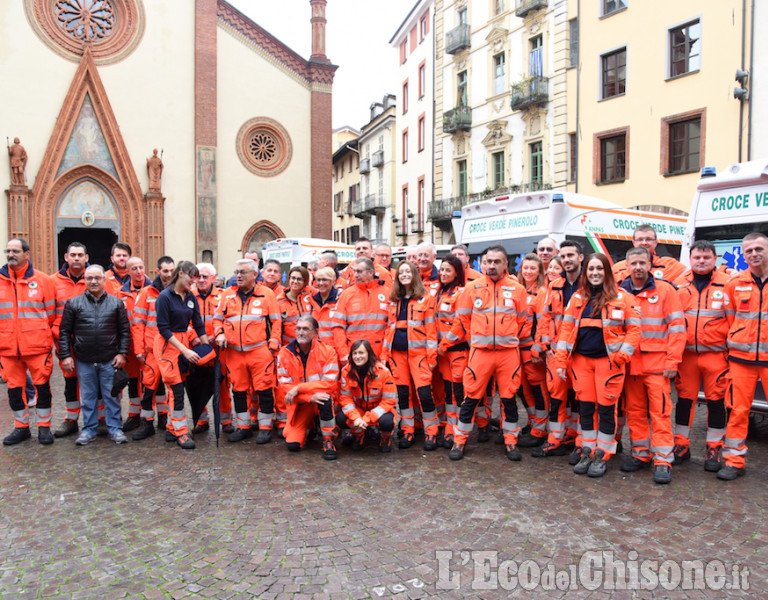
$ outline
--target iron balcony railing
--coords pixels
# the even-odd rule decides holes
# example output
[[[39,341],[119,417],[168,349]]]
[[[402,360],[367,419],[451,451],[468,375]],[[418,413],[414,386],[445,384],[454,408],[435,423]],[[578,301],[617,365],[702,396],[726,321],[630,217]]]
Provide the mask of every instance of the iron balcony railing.
[[[372,156],[371,166],[374,168],[382,167],[384,164],[384,154],[383,150],[379,150],[381,151],[374,152]]]
[[[370,159],[368,158],[364,158],[366,159],[361,159],[359,165],[359,170],[360,174],[366,174],[370,172],[371,168],[370,163]]]
[[[548,101],[548,78],[535,76],[527,78],[511,86],[511,106],[512,110],[523,110],[531,106],[538,105],[545,105]]]
[[[461,105],[453,109],[444,113],[443,118],[443,129],[444,133],[454,133],[459,130],[468,131],[471,129],[472,119],[471,109],[467,106]]]
[[[385,212],[388,206],[383,196],[376,194],[370,194],[365,197],[365,199],[360,201],[356,205],[355,216],[361,217],[377,213]]]
[[[548,4],[547,0],[516,0],[516,8],[515,13],[517,17],[525,17],[530,12],[538,9],[547,8]]]
[[[447,33],[445,42],[446,48],[446,53],[453,54],[459,51],[470,47],[470,24],[462,23]]]

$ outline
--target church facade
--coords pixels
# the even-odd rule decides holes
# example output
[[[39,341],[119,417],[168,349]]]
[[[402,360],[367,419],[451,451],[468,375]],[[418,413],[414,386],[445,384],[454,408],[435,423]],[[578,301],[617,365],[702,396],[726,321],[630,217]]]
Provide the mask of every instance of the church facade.
[[[325,56],[325,0],[309,0],[313,55],[302,58],[224,0],[54,0],[19,0],[0,4],[0,70],[6,87],[0,121],[8,139],[9,168],[0,169],[0,186],[7,191],[0,212],[8,227],[0,229],[0,238],[22,237],[30,242],[33,264],[49,273],[57,269],[70,241],[86,243],[93,263],[108,265],[109,249],[116,240],[129,243],[151,271],[157,258],[167,253],[177,260],[210,261],[227,274],[242,252],[277,237],[298,236],[331,237],[331,95],[335,68]]]

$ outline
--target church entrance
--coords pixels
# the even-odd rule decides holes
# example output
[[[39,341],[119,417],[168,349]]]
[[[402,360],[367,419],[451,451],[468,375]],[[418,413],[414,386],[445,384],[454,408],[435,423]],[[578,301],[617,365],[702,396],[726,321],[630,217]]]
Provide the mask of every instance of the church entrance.
[[[58,235],[57,265],[59,269],[64,261],[64,256],[69,243],[79,242],[85,245],[88,253],[90,264],[100,264],[105,270],[109,267],[112,245],[119,240],[117,236],[111,229],[90,228],[82,227],[66,227]]]

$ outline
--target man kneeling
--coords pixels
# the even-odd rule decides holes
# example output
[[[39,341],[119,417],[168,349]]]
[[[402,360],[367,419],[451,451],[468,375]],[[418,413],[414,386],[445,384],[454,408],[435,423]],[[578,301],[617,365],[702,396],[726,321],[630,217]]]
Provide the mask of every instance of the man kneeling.
[[[298,451],[304,446],[309,432],[313,427],[318,413],[323,441],[323,455],[326,460],[334,460],[337,456],[333,442],[334,432],[333,398],[337,391],[339,370],[336,354],[334,349],[317,339],[319,326],[317,321],[311,316],[302,316],[297,320],[295,330],[296,340],[281,348],[278,354],[277,372],[279,389],[285,394],[285,401],[288,408],[287,424],[284,431],[286,446],[290,451]]]

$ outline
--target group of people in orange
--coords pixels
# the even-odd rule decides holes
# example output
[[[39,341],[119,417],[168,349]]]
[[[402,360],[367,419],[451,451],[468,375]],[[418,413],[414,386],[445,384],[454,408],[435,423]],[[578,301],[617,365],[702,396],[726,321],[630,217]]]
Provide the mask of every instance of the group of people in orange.
[[[755,383],[768,372],[768,325],[760,327],[768,311],[762,291],[768,274],[768,238],[756,232],[743,239],[743,252],[749,268],[741,274],[717,267],[716,249],[710,242],[696,241],[691,250],[691,269],[656,253],[657,239],[653,226],[639,225],[625,259],[615,264],[603,253],[585,254],[577,241],[543,239],[512,274],[504,246],[490,245],[480,257],[481,273],[471,268],[467,248],[458,244],[437,266],[435,246],[424,242],[392,269],[392,249],[361,238],[355,243],[356,259],[341,271],[335,253],[325,251],[312,265],[291,267],[285,280],[278,262],[267,260],[260,270],[258,253],[247,253],[236,263],[234,276],[220,288],[214,266],[160,257],[154,281],[146,277],[143,263],[126,244],[114,244],[105,290],[123,299],[131,324],[131,350],[126,359],[128,412],[122,428],[138,441],[155,434],[156,426],[183,449],[195,448],[193,435],[209,428],[207,410],[188,431],[184,391],[204,404],[217,389],[222,427],[232,443],[256,436],[257,445],[269,442],[275,428],[291,452],[300,450],[317,435],[321,440],[324,459],[336,459],[338,439],[357,450],[372,442],[383,452],[411,447],[420,428],[424,433],[423,450],[448,449],[451,460],[462,459],[475,426],[479,443],[490,440],[491,410],[496,394],[499,399],[497,441],[510,461],[520,461],[525,447],[537,458],[567,455],[575,473],[601,478],[613,454],[621,453],[623,424],[628,424],[630,453],[619,465],[627,473],[653,466],[654,482],[669,483],[673,466],[690,458],[690,431],[702,382],[708,413],[704,468],[729,481],[745,473],[747,423]],[[8,263],[0,271],[0,361],[16,423],[4,443],[9,446],[29,438],[29,411],[34,401],[40,443],[78,432],[79,401],[76,374],[65,370],[65,419],[51,436],[50,356],[59,335],[58,326],[68,299],[82,293],[88,251],[78,242],[69,246],[62,269],[51,278],[32,268],[27,243],[18,239],[8,242]],[[671,383],[674,379],[678,397],[673,425]],[[523,420],[518,416],[518,398],[525,410]],[[32,386],[24,386],[29,371]]]

